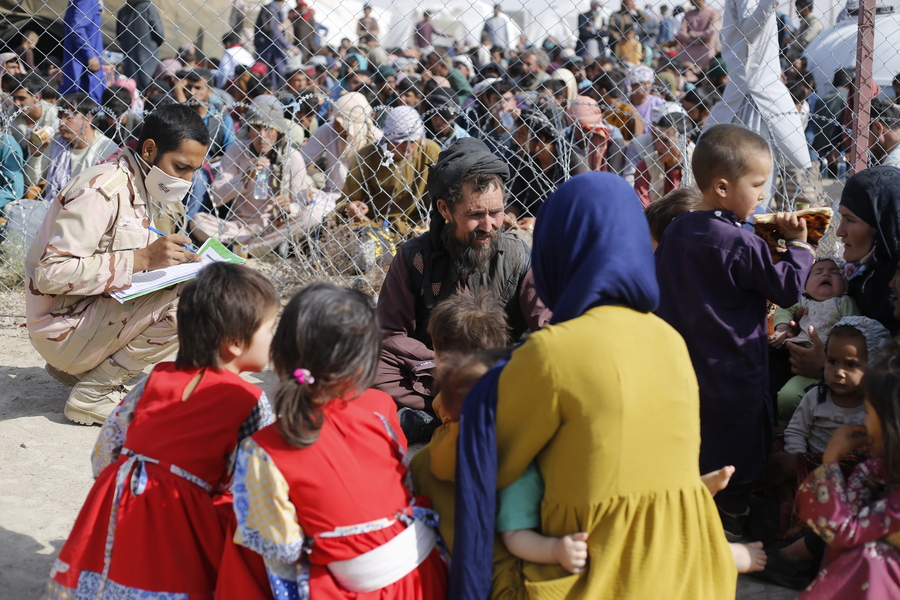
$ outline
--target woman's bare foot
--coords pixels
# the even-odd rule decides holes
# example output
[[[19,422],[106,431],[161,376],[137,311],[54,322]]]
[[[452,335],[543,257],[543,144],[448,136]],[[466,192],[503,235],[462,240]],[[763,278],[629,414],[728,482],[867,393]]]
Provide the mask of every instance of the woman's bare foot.
[[[714,495],[726,487],[735,471],[735,467],[731,466],[727,466],[718,470],[702,475],[701,479],[707,487],[712,495]]]
[[[748,544],[738,543],[729,543],[738,573],[748,573],[761,571],[765,568],[766,562],[766,556],[762,542],[753,542]]]

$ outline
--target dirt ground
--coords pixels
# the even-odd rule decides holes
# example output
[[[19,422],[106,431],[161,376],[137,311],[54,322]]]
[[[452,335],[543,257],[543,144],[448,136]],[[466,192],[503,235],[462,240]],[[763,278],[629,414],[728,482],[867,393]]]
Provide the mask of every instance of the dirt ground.
[[[0,315],[0,600],[31,600],[39,597],[54,560],[64,541],[91,486],[90,452],[99,429],[70,424],[61,413],[69,389],[48,376],[43,368],[44,362],[32,348],[20,319]],[[797,593],[742,576],[738,586],[736,600],[786,600],[796,598]],[[271,376],[254,381],[265,387]]]

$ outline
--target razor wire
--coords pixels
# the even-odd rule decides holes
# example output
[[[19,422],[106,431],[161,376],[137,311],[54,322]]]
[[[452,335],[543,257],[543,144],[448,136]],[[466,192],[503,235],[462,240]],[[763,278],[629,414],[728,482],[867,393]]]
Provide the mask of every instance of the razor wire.
[[[424,184],[438,151],[462,136],[478,137],[510,164],[508,227],[528,241],[539,206],[564,180],[587,170],[606,169],[649,188],[652,200],[692,181],[688,156],[711,112],[734,97],[728,86],[741,86],[747,105],[734,108],[735,120],[760,132],[773,150],[774,168],[766,210],[832,205],[846,173],[852,136],[853,101],[857,5],[737,1],[648,4],[533,0],[513,6],[463,0],[401,2],[212,0],[27,0],[0,8],[0,63],[4,159],[0,168],[0,294],[10,306],[21,306],[27,248],[47,210],[47,168],[64,155],[83,169],[83,137],[108,140],[117,147],[135,148],[143,117],[161,104],[181,101],[205,117],[214,145],[172,227],[201,241],[216,236],[287,290],[322,278],[376,295],[398,245],[428,230],[432,201]],[[900,62],[891,34],[899,20],[888,0],[875,9],[875,82],[888,105],[881,121],[900,120],[893,84]],[[403,105],[415,109],[426,132],[407,156],[391,154],[398,147],[383,129],[390,113]],[[261,129],[275,130],[277,141],[264,151],[275,174],[265,197],[251,198],[261,151],[256,145]],[[71,99],[59,97],[80,90],[97,100],[80,133],[71,131]],[[355,92],[365,101],[365,117],[340,113],[341,98]],[[784,137],[801,136],[809,157],[788,156]],[[780,82],[761,91],[745,84],[764,70]],[[877,141],[869,164],[893,160]],[[245,184],[226,199],[222,182],[230,178]],[[775,47],[774,62],[752,62]],[[759,19],[746,28],[734,27],[749,16]],[[365,143],[347,136],[365,130]],[[93,163],[115,159],[106,153]]]

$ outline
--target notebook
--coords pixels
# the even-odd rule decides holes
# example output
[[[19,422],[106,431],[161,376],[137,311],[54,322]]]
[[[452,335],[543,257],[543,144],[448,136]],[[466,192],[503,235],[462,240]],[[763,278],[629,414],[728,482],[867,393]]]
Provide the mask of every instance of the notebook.
[[[200,248],[197,252],[203,259],[199,262],[192,262],[140,273],[132,276],[132,285],[128,288],[110,293],[111,297],[122,303],[194,278],[204,268],[214,262],[227,262],[237,264],[245,263],[245,259],[239,257],[233,253],[219,241],[210,237]]]

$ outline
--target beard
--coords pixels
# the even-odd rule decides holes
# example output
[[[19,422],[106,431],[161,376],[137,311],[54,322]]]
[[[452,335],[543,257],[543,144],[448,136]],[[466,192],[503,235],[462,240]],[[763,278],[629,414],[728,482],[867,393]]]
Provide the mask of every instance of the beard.
[[[460,278],[466,278],[475,273],[485,270],[490,262],[496,255],[499,249],[499,233],[495,230],[488,233],[476,230],[469,234],[466,242],[460,241],[456,235],[457,224],[450,222],[446,222],[442,230],[442,241],[450,256],[453,271]],[[490,237],[490,243],[485,246],[478,245],[475,241],[486,237]]]

